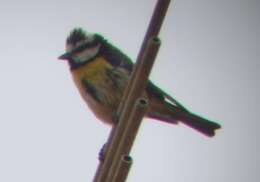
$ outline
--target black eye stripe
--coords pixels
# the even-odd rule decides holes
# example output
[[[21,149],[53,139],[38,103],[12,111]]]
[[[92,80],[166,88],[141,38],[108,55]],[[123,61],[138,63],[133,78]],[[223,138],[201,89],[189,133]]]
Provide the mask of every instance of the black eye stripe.
[[[80,52],[87,48],[90,48],[98,45],[99,41],[97,40],[94,41],[89,43],[86,43],[78,47],[77,48],[72,50],[71,53],[71,54],[75,54]]]

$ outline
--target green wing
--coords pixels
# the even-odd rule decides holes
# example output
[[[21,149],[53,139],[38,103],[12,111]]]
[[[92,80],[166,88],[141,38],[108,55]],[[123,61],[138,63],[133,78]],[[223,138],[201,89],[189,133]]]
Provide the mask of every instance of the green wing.
[[[175,99],[171,96],[158,87],[149,80],[148,83],[147,88],[146,88],[148,92],[149,93],[158,98],[165,101],[166,99],[169,100],[171,104],[175,105],[185,111],[189,111],[186,108]]]
[[[106,57],[106,58],[113,66],[122,68],[128,71],[130,75],[133,69],[133,63],[129,57],[116,47],[108,42],[106,41],[108,40],[103,39],[103,45],[101,48],[101,54]],[[172,97],[155,85],[150,81],[148,81],[147,88],[146,88],[149,93],[154,96],[160,99],[161,100],[169,100],[170,102],[171,103],[184,110],[187,110],[184,106],[180,104],[177,100]]]

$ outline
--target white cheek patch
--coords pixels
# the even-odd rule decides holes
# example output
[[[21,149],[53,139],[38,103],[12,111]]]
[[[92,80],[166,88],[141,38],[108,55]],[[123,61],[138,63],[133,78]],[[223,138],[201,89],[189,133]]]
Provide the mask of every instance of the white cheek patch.
[[[95,34],[91,33],[86,33],[86,38],[80,41],[78,41],[75,45],[69,44],[66,45],[66,52],[70,52],[74,49],[81,46],[81,45],[90,43],[94,41],[95,39]]]
[[[91,59],[97,55],[99,51],[100,45],[98,45],[96,46],[91,48],[85,49],[86,50],[80,52],[75,55],[75,59],[76,57],[75,61],[79,63],[82,63],[87,61]]]
[[[86,38],[83,40],[76,43],[75,47],[80,47],[81,45],[90,43],[94,41],[95,39],[95,34],[90,33],[86,33]]]

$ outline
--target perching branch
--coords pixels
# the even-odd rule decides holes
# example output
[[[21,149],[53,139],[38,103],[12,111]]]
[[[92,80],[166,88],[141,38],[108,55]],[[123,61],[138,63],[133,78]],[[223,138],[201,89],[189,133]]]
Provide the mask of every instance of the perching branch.
[[[143,116],[144,116],[147,105],[146,98],[143,98],[144,90],[146,87],[148,78],[151,70],[160,45],[160,40],[157,38],[164,18],[170,2],[170,0],[158,0],[141,48],[133,71],[131,74],[129,81],[124,92],[123,97],[117,112],[119,119],[118,124],[114,126],[110,134],[107,144],[104,161],[100,163],[93,182],[122,182],[126,179],[132,160],[123,160],[126,159],[130,159],[129,154]]]

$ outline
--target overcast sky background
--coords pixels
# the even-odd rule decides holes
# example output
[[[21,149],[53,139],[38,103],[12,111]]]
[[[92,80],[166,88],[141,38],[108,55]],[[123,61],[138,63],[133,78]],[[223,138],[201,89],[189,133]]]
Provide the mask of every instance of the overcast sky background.
[[[260,78],[260,1],[256,0],[196,0],[176,0],[171,3],[160,36],[163,42],[151,76],[153,81],[193,111],[221,123],[223,129],[218,132],[215,138],[210,139],[182,125],[174,126],[146,119],[143,123],[132,152],[134,162],[128,180],[130,182],[148,181],[153,182],[231,182],[258,182],[260,178],[259,136]],[[0,48],[1,52],[0,81],[1,85],[0,106],[0,182],[88,182],[92,180],[98,164],[97,158],[99,150],[106,140],[109,133],[109,127],[97,121],[80,97],[73,83],[66,63],[58,60],[57,57],[64,52],[65,38],[73,27],[80,26],[91,32],[99,32],[134,59],[138,52],[156,1],[152,0],[133,1],[107,0],[84,1],[76,0],[71,1],[51,0],[39,1],[27,0],[19,1],[9,0],[0,2]]]

